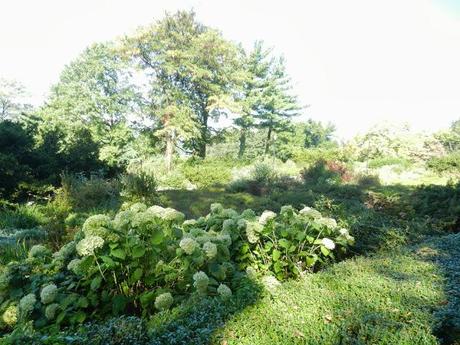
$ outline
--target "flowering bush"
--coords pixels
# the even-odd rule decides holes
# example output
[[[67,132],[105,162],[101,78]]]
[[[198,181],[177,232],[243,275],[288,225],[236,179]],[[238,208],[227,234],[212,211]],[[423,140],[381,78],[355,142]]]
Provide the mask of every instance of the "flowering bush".
[[[345,253],[348,246],[353,244],[354,240],[347,230],[339,227],[334,219],[322,216],[319,211],[306,207],[298,212],[290,206],[283,206],[279,215],[265,211],[259,218],[258,222],[252,220],[246,221],[246,229],[243,233],[243,240],[239,242],[238,254],[237,259],[240,263],[240,267],[252,266],[260,271],[271,272],[280,280],[298,276],[304,272],[314,270],[323,265],[338,258]]]
[[[171,308],[177,302],[193,294],[200,296],[218,296],[223,300],[231,298],[241,276],[250,274],[251,279],[259,275],[266,276],[277,282],[315,269],[341,256],[353,241],[347,230],[339,227],[334,219],[324,217],[316,210],[306,207],[299,212],[290,206],[284,206],[278,214],[272,211],[265,211],[259,217],[251,210],[246,210],[240,214],[219,204],[212,204],[209,215],[196,219],[184,220],[184,215],[174,209],[137,203],[121,211],[113,218],[103,215],[90,216],[74,239],[53,254],[44,246],[34,246],[24,262],[9,264],[0,276],[0,313],[2,317],[1,328],[12,329],[15,325],[32,321],[35,327],[74,325],[83,323],[90,317],[99,317],[129,313],[145,316]]]

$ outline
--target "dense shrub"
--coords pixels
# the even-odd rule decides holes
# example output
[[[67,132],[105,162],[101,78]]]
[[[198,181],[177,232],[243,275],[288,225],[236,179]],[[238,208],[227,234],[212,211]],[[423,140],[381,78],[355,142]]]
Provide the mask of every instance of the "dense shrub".
[[[292,159],[296,162],[311,165],[315,163],[320,160],[334,160],[347,161],[348,155],[341,148],[335,147],[328,148],[326,147],[322,147],[318,148],[298,148],[293,150],[293,154]]]
[[[427,167],[436,172],[440,174],[446,173],[450,173],[455,175],[460,176],[460,152],[456,152],[440,157],[435,157],[427,161]]]
[[[397,165],[401,166],[406,169],[409,168],[413,164],[407,159],[398,157],[388,156],[382,156],[384,157],[379,157],[372,159],[370,159],[367,163],[368,168],[375,169],[390,165]]]
[[[334,161],[318,160],[316,163],[309,167],[302,170],[300,175],[305,183],[311,183],[330,184],[346,182],[350,182],[353,177],[352,173],[345,164],[339,161]]]
[[[412,194],[410,197],[415,211],[419,216],[427,217],[435,227],[445,230],[456,231],[460,231],[460,183],[451,183],[446,186],[431,185],[418,187]]]
[[[154,175],[151,175],[143,171],[137,172],[129,172],[121,175],[120,180],[122,187],[122,195],[126,197],[131,200],[143,201],[147,201],[152,200],[156,195],[157,185],[158,187],[157,181]]]
[[[62,186],[58,193],[58,199],[62,202],[67,204],[76,209],[88,209],[107,206],[118,202],[120,190],[119,185],[117,180],[110,180],[104,179],[101,173],[96,172],[87,177],[83,174],[74,174],[64,173],[61,175],[62,179]]]
[[[290,206],[284,207],[279,215],[266,211],[258,218],[251,209],[239,214],[231,209],[225,209],[219,204],[213,204],[209,215],[193,220],[184,221],[184,215],[172,209],[156,206],[148,207],[139,203],[119,213],[113,218],[103,215],[96,215],[88,218],[74,240],[66,244],[53,254],[45,246],[37,245],[31,248],[27,259],[21,262],[9,264],[0,276],[0,314],[12,313],[18,317],[8,325],[3,325],[4,332],[32,321],[35,329],[51,325],[55,329],[65,325],[75,325],[91,319],[110,315],[131,314],[146,316],[171,307],[191,294],[218,296],[223,299],[229,298],[237,286],[238,277],[246,270],[250,269],[261,274],[273,274],[279,279],[285,279],[312,270],[340,257],[353,240],[345,229],[340,229],[333,219],[323,217],[315,209],[306,208],[298,212]]]
[[[273,188],[273,184],[278,180],[279,176],[273,165],[270,164],[264,161],[254,164],[247,172],[247,174],[244,174],[230,183],[228,189],[233,192],[248,192],[254,195],[262,195],[266,194]]]
[[[198,187],[209,187],[217,185],[225,185],[229,183],[231,179],[231,169],[234,165],[234,162],[230,160],[212,159],[204,159],[192,158],[183,163],[180,168],[186,179]]]

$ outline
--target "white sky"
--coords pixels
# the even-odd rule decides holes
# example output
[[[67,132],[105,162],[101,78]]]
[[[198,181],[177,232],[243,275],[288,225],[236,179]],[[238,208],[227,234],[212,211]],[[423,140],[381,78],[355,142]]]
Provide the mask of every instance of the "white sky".
[[[384,120],[407,121],[418,130],[436,130],[447,126],[454,120],[460,118],[460,0],[282,0],[77,0],[0,0],[0,77],[13,78],[23,83],[31,92],[33,103],[40,104],[51,84],[56,83],[61,69],[91,43],[114,38],[162,16],[165,10],[194,9],[200,21],[221,30],[226,37],[250,47],[254,40],[261,39],[285,56],[288,69],[302,103],[310,105],[302,116],[335,123],[340,137],[349,137],[377,122]]]

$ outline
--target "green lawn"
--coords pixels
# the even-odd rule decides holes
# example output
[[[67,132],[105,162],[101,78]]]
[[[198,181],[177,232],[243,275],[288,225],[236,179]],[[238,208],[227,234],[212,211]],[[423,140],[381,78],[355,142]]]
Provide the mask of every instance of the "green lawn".
[[[419,246],[369,257],[360,257],[342,262],[320,273],[307,276],[299,281],[290,281],[277,288],[273,295],[263,297],[253,306],[247,308],[232,318],[215,334],[213,343],[218,344],[399,344],[439,344],[436,332],[442,337],[454,336],[446,343],[453,344],[455,340],[459,341],[454,332],[460,324],[451,325],[453,317],[459,318],[459,293],[458,281],[460,266],[460,234],[447,236],[429,241]]]

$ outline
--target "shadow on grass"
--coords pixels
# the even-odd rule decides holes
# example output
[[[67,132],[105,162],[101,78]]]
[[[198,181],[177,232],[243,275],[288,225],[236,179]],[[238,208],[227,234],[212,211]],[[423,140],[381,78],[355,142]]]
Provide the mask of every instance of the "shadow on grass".
[[[446,298],[441,309],[435,313],[438,322],[433,332],[440,338],[441,344],[448,345],[456,345],[460,344],[460,233],[444,236],[441,241],[435,238],[429,240],[418,248],[417,255],[423,259],[434,263],[438,266],[444,277],[444,289]]]
[[[213,343],[213,335],[219,328],[223,327],[230,318],[235,317],[249,306],[255,304],[261,296],[262,290],[260,286],[248,279],[244,279],[230,300],[225,301],[219,298],[208,298],[197,300],[192,299],[188,301],[183,305],[170,313],[164,314],[159,314],[153,318],[149,323],[153,330],[151,334],[151,345],[169,345],[190,344],[203,345]]]

